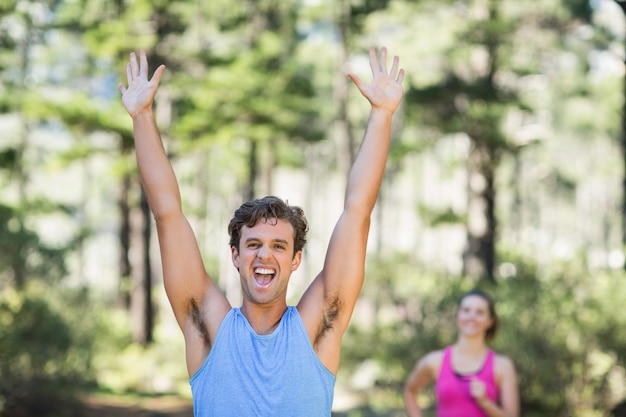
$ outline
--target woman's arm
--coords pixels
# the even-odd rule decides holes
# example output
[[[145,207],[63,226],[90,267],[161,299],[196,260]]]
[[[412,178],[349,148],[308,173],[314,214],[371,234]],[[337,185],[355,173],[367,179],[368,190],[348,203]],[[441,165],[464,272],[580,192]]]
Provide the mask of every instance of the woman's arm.
[[[489,417],[519,417],[520,410],[517,378],[515,368],[512,361],[508,358],[504,356],[497,356],[495,363],[496,378],[500,395],[500,403],[496,404],[486,397],[484,384],[480,381],[476,380],[472,380],[470,386],[470,391],[476,400],[477,404],[482,408]]]
[[[418,361],[406,381],[403,390],[403,396],[406,410],[408,417],[423,417],[422,411],[417,402],[417,397],[420,391],[430,382],[434,380],[442,355],[441,351],[437,351],[428,354]]]

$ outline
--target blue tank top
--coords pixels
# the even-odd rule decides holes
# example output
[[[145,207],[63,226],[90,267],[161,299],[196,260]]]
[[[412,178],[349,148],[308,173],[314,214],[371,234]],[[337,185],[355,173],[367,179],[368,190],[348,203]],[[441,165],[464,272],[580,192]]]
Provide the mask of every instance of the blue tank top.
[[[330,417],[336,377],[322,364],[312,347],[299,313],[294,306],[289,306],[277,328],[269,335],[258,335],[238,308],[232,308],[225,317],[218,331],[213,347],[205,362],[190,380],[195,417],[245,417],[249,416],[266,417]]]

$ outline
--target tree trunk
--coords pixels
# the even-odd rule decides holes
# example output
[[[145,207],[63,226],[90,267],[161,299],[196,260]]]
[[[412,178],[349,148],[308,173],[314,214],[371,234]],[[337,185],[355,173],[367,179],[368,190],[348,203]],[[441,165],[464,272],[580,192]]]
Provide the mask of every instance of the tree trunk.
[[[337,118],[335,123],[337,135],[337,145],[339,150],[337,159],[338,169],[347,178],[355,152],[354,140],[347,114],[348,89],[349,85],[347,77],[348,49],[348,45],[350,33],[350,0],[341,0],[337,6],[338,8],[337,24],[340,37],[338,45],[339,49],[339,55],[337,60],[339,68],[337,68],[334,92],[334,102],[337,103]]]
[[[27,188],[29,180],[26,165],[24,158],[28,147],[28,143],[31,127],[26,117],[22,115],[20,118],[19,142],[16,147],[16,168],[17,188],[20,205],[26,205],[27,199]],[[22,92],[26,93],[28,89],[27,84],[27,78],[30,65],[30,54],[34,41],[34,31],[32,19],[27,13],[23,14],[25,26],[25,33],[22,41],[19,45],[20,67],[20,76],[18,90]],[[13,262],[13,275],[15,286],[19,291],[25,287],[27,278],[27,263],[25,250],[21,250],[19,258]],[[17,215],[18,227],[21,233],[25,228],[23,210],[17,210]],[[18,106],[21,110],[22,103]]]
[[[248,156],[248,178],[247,183],[244,187],[244,198],[249,201],[255,198],[256,194],[256,188],[255,186],[258,174],[258,146],[256,140],[250,140],[250,148]]]
[[[622,176],[622,204],[621,208],[622,220],[622,243],[625,248],[626,246],[626,78],[623,79],[623,96],[624,102],[622,112],[622,130],[620,140],[622,150],[623,168],[624,170]],[[626,1],[622,0],[615,0],[622,10],[624,16],[626,19]],[[624,267],[626,270],[626,263],[624,263]],[[626,53],[626,44],[624,47]],[[626,60],[625,65],[626,67]]]
[[[131,262],[129,257],[130,249],[130,239],[131,231],[129,198],[130,182],[129,174],[125,174],[120,182],[120,190],[117,203],[119,220],[118,238],[119,244],[119,261],[118,265],[119,277],[118,292],[119,300],[126,309],[130,309],[130,295],[132,268]]]
[[[133,248],[132,265],[131,316],[132,337],[134,342],[144,345],[148,345],[153,341],[152,332],[153,328],[152,289],[152,280],[150,250],[150,219],[151,215],[145,194],[142,187],[139,205],[132,210],[131,223],[131,244]]]
[[[495,215],[495,196],[493,156],[487,146],[482,146],[474,141],[474,145],[470,151],[468,170],[468,202],[467,225],[467,245],[463,255],[463,275],[486,279],[495,284],[495,237],[497,225]]]
[[[467,246],[463,256],[463,269],[465,274],[487,280],[492,283],[496,283],[495,276],[496,250],[496,235],[497,221],[495,215],[495,172],[498,164],[497,151],[501,139],[498,134],[494,134],[487,129],[497,129],[495,121],[487,119],[472,122],[468,128],[473,145],[470,150],[468,172],[468,201],[467,238]],[[497,69],[499,38],[496,33],[487,32],[483,42],[488,52],[488,71],[486,79],[484,96],[491,100],[497,97],[494,79]],[[499,2],[495,0],[490,0],[487,4],[488,22],[497,22]],[[484,126],[490,126],[485,130]]]

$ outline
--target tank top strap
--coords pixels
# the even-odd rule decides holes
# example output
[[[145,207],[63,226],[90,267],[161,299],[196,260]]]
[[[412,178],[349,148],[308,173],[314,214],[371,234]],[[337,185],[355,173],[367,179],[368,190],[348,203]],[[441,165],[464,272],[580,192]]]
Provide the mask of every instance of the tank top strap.
[[[486,356],[485,362],[480,372],[481,375],[486,375],[484,376],[492,377],[494,374],[494,364],[495,352],[491,349],[489,349]]]
[[[449,375],[453,373],[452,364],[452,346],[448,346],[444,349],[443,356],[443,357],[441,365],[439,372],[439,376]]]

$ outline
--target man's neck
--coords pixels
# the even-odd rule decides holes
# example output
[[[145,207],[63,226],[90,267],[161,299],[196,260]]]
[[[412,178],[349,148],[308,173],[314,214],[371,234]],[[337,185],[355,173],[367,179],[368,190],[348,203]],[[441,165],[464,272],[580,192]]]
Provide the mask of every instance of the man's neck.
[[[278,326],[284,314],[287,310],[286,302],[270,306],[266,305],[258,305],[244,301],[241,308],[242,313],[256,333],[260,335],[266,335],[272,333]]]

